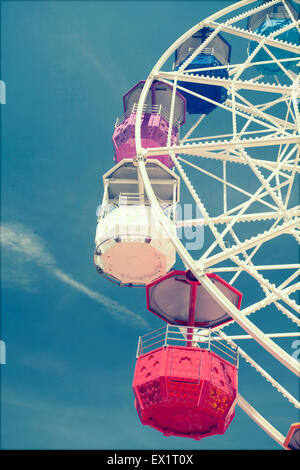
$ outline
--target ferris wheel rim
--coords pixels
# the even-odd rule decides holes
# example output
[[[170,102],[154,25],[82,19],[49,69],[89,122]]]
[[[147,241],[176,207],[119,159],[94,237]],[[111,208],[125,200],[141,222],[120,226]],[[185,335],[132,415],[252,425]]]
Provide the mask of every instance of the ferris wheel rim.
[[[136,152],[136,158],[142,177],[148,198],[155,213],[168,232],[172,243],[187,268],[191,270],[196,277],[203,282],[204,280],[205,266],[198,261],[197,265],[181,242],[172,231],[168,230],[168,226],[164,223],[162,211],[157,203],[151,184],[146,171],[144,161],[152,153],[141,146],[141,136],[140,131],[141,127],[142,109],[148,92],[149,92],[152,82],[161,78],[158,71],[179,45],[183,42],[202,26],[207,25],[209,21],[213,21],[227,13],[231,12],[240,7],[255,3],[255,0],[243,0],[228,7],[214,14],[192,27],[172,44],[156,63],[146,80],[140,96],[136,116],[135,132]],[[280,361],[281,351],[278,356],[272,348],[278,349],[275,342],[268,351],[294,373],[300,377],[299,364],[292,357],[286,353],[284,362]],[[283,446],[283,436],[272,430],[272,426],[268,423],[258,419],[257,422],[273,439]],[[245,413],[247,408],[251,409],[242,397],[239,398]],[[214,296],[212,287],[207,284],[205,287]],[[269,1],[267,5],[272,4],[279,3],[280,0]],[[175,154],[176,148],[173,148],[173,161],[175,164]],[[250,333],[250,334],[261,346],[262,343]],[[295,112],[299,124],[299,113]],[[175,76],[173,84],[179,78]],[[235,312],[237,320],[239,312]],[[157,149],[157,156],[161,149]],[[242,328],[249,332],[243,325]],[[243,322],[238,322],[241,326]],[[176,85],[173,90],[176,90]],[[252,414],[254,413],[252,408]]]

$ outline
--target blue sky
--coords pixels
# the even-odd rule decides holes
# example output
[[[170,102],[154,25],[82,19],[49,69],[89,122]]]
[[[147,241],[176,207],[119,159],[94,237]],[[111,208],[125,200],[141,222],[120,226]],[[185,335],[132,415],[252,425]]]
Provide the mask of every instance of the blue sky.
[[[200,20],[231,3],[227,1],[109,1],[4,1],[1,5],[1,78],[6,84],[6,104],[2,105],[2,171],[1,194],[2,257],[1,339],[5,341],[7,349],[7,364],[1,366],[1,448],[9,449],[278,449],[277,445],[237,407],[236,416],[225,435],[207,438],[198,442],[182,438],[167,438],[151,428],[142,426],[135,411],[131,389],[138,336],[161,326],[161,321],[146,310],[144,289],[121,289],[97,275],[92,261],[96,223],[96,209],[102,197],[102,175],[114,165],[111,138],[116,117],[122,113],[122,95],[139,80],[145,79],[159,57],[178,37]],[[295,409],[278,395],[250,366],[242,362],[239,374],[240,392],[284,434],[298,418]],[[298,382],[266,353],[252,344],[247,344],[247,351],[268,366],[268,371],[276,377],[284,377],[284,386],[297,395]],[[267,324],[272,319],[274,330],[281,325],[281,317],[266,309],[261,323]],[[281,340],[280,344],[292,353],[290,340]],[[247,303],[256,302],[255,295]]]

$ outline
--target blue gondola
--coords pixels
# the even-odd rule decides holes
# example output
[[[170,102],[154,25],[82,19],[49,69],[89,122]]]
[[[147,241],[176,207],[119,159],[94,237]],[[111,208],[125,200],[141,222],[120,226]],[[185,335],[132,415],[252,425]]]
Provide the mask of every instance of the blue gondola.
[[[292,22],[291,15],[296,21],[299,17],[299,4],[294,1],[286,0],[285,2],[286,6],[281,2],[266,8],[249,17],[248,22],[248,30],[255,33],[265,36],[268,36],[278,30],[286,26]],[[280,34],[275,38],[278,39],[295,44],[299,44],[299,34],[296,28],[292,28]],[[268,64],[260,64],[256,66],[259,71],[267,75],[276,74],[282,74],[282,69],[275,63],[270,63]],[[295,58],[296,56],[292,52],[270,46],[269,47],[270,52],[278,59],[282,59]],[[260,49],[255,56],[254,62],[267,61],[273,60],[272,58],[264,49]],[[248,55],[251,55],[258,44],[256,41],[250,41],[248,49]],[[297,61],[286,61],[282,63],[286,69],[290,69],[296,66]],[[262,5],[270,0],[265,0],[259,3]]]
[[[226,66],[229,64],[230,60],[231,47],[225,39],[219,34],[213,38],[201,52],[193,60],[185,69],[185,72],[192,69],[213,68],[210,70],[205,70],[191,73],[197,75],[203,75],[211,77],[228,78],[228,71]],[[201,29],[182,44],[175,52],[175,58],[174,69],[178,70],[180,67],[191,55],[207,38],[213,30],[206,27]],[[223,103],[227,98],[227,91],[224,87],[212,85],[183,82],[179,81],[178,85],[208,98],[218,103]],[[187,112],[190,114],[207,114],[216,108],[217,104],[211,103],[203,99],[200,99],[187,92],[180,90],[180,93],[187,99]]]

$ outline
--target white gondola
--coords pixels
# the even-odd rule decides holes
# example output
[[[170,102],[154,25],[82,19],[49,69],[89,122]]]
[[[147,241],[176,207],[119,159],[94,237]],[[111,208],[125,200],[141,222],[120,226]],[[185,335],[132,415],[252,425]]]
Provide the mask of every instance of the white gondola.
[[[146,161],[147,171],[157,197],[164,209],[167,231],[161,221],[154,216],[135,162],[131,159],[124,159],[103,176],[104,190],[103,201],[98,213],[98,217],[95,241],[96,248],[94,258],[98,271],[121,285],[142,286],[163,275],[169,271],[176,261],[176,251],[168,235],[168,228],[175,231],[174,218],[176,204],[179,200],[179,177],[158,160]]]

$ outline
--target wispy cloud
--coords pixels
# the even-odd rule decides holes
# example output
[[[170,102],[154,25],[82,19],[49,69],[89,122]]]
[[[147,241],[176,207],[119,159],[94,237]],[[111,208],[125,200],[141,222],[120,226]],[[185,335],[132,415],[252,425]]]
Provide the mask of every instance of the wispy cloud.
[[[24,262],[30,262],[45,269],[57,279],[99,303],[111,314],[120,320],[126,321],[131,320],[130,325],[148,327],[147,323],[142,317],[118,302],[89,288],[76,280],[71,276],[59,268],[54,257],[46,249],[44,240],[38,235],[26,227],[20,224],[13,223],[11,224],[4,224],[0,226],[1,234],[0,238],[2,247],[18,256],[18,260]]]

